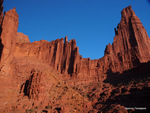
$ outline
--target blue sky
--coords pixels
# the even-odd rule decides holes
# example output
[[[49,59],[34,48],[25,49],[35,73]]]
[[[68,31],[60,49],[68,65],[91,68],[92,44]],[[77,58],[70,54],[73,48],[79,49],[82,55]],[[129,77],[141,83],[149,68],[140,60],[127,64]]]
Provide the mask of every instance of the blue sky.
[[[4,12],[15,7],[19,16],[19,25],[18,32],[22,32],[27,35],[28,35],[31,42],[38,41],[42,39],[50,41],[55,40],[59,38],[65,37],[67,35],[69,40],[75,39],[79,48],[80,55],[81,55],[85,58],[97,59],[103,57],[105,48],[108,43],[112,43],[115,35],[114,29],[120,21],[121,17],[121,10],[127,6],[132,5],[132,8],[140,19],[147,31],[150,37],[150,5],[147,0],[42,0],[4,0]]]

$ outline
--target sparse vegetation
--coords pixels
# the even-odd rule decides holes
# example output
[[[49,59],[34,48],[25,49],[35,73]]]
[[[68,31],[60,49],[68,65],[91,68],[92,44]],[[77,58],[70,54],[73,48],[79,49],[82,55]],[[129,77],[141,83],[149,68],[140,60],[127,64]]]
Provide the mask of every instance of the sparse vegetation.
[[[27,106],[25,105],[21,106],[24,108]]]
[[[49,106],[45,106],[45,109],[52,109],[52,106],[48,105]]]
[[[30,109],[26,109],[26,113],[29,113],[27,112],[32,113],[34,112],[34,109],[32,108]]]
[[[38,109],[38,106],[35,106],[35,109]]]

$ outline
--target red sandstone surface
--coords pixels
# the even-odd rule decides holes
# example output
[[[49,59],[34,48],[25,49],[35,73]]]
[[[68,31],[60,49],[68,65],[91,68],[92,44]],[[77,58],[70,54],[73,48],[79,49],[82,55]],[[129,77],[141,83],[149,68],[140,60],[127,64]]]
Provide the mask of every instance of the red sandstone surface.
[[[22,33],[17,33],[18,25],[18,15],[15,8],[6,12],[4,16],[2,12],[3,10],[2,4],[4,0],[0,0],[0,25],[1,29],[0,36],[0,104],[0,112],[11,112],[29,113],[34,112],[39,113],[43,112],[50,113],[90,113],[109,112],[107,113],[116,112],[123,113],[135,111],[138,109],[127,110],[125,107],[145,107],[148,111],[150,104],[149,105],[150,91],[150,69],[149,71],[150,63],[150,40],[140,20],[130,6],[121,11],[122,16],[120,22],[115,30],[116,35],[115,35],[113,43],[106,46],[104,57],[96,60],[92,60],[88,58],[84,58],[78,53],[79,49],[76,45],[75,39],[68,41],[67,35],[63,40],[63,38],[50,42],[43,40],[30,43],[28,36],[27,36]]]

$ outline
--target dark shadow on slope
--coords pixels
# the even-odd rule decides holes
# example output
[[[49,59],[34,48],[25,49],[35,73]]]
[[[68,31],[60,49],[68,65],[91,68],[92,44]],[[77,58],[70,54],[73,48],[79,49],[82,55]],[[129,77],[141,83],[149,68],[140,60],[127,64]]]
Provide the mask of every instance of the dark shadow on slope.
[[[60,113],[61,109],[62,108],[56,108],[54,109],[58,112],[56,113]]]
[[[117,85],[121,83],[123,84],[127,84],[132,81],[134,80],[135,81],[143,81],[143,80],[148,78],[149,76],[150,78],[150,61],[147,63],[142,63],[140,64],[136,67],[129,70],[123,72],[122,74],[118,73],[114,73],[110,71],[109,72],[108,74],[107,72],[107,79],[103,81],[106,83],[109,83],[113,85]]]
[[[136,110],[132,113],[141,113],[146,112],[150,110],[150,88],[145,88],[141,90],[137,89],[135,89],[130,91],[130,94],[122,94],[118,96],[117,96],[112,100],[113,99],[108,99],[105,103],[106,105],[119,104],[122,106],[125,106],[127,108]],[[143,110],[139,109],[142,108],[143,108]]]
[[[134,108],[135,110],[135,112],[142,112],[149,111],[150,103],[150,88],[145,88],[141,90],[136,89],[132,91],[131,90],[131,94],[125,95],[120,95],[115,98],[115,101],[121,105],[126,107],[129,108]],[[142,109],[144,110],[137,109],[139,108],[146,108],[146,110]]]

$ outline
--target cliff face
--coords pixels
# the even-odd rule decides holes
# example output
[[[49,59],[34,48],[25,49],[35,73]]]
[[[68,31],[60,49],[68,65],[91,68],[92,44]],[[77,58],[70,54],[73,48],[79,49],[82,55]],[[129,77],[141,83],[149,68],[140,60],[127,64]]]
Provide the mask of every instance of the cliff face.
[[[42,40],[40,41],[36,41],[30,44],[28,37],[21,33],[17,33],[18,23],[18,16],[15,9],[13,9],[5,13],[5,17],[4,17],[2,25],[1,42],[2,46],[1,65],[8,60],[10,62],[13,56],[17,58],[22,57],[30,57],[35,58],[41,60],[45,63],[50,65],[53,69],[57,70],[63,74],[67,75],[61,79],[69,79],[70,77],[74,78],[76,82],[99,81],[103,81],[106,77],[105,73],[111,72],[115,73],[117,72],[121,73],[124,71],[132,68],[143,62],[148,62],[150,59],[150,40],[147,34],[145,29],[139,19],[131,8],[130,5],[121,12],[122,16],[120,22],[115,30],[116,36],[114,37],[114,41],[112,45],[110,44],[106,45],[105,54],[103,58],[96,60],[91,60],[88,58],[83,58],[80,56],[78,50],[80,49],[76,46],[76,42],[74,39],[69,41],[67,37],[50,42]],[[68,78],[68,74],[71,76]]]
[[[0,21],[1,25],[0,44],[0,107],[0,112],[25,112],[32,111],[31,108],[34,108],[36,112],[75,112],[79,113],[88,112],[108,111],[108,107],[111,101],[113,106],[109,108],[111,112],[115,112],[120,108],[126,112],[128,111],[121,106],[122,102],[114,101],[116,98],[124,100],[117,96],[127,94],[128,98],[132,100],[128,94],[133,92],[134,94],[135,88],[133,91],[129,91],[132,84],[121,87],[120,86],[116,87],[109,84],[114,81],[116,83],[126,80],[125,83],[129,82],[128,77],[132,78],[131,74],[137,77],[137,75],[144,78],[141,74],[145,76],[145,75],[149,74],[149,63],[147,63],[150,59],[150,40],[142,24],[130,6],[126,8],[121,12],[122,16],[120,22],[115,30],[116,35],[115,35],[113,44],[107,44],[104,57],[96,60],[90,60],[90,58],[84,58],[78,53],[79,49],[76,45],[76,41],[74,39],[69,41],[67,37],[50,42],[43,40],[30,43],[28,36],[27,36],[22,33],[17,33],[18,23],[18,15],[15,8],[5,13],[4,18],[2,11],[3,9],[2,4],[3,0],[0,0]],[[144,91],[144,96],[147,96],[150,86],[148,81],[142,84],[137,84],[132,87],[139,87],[134,95],[138,94],[138,89],[149,88]],[[112,73],[123,73],[118,75],[112,77]],[[108,84],[101,82],[104,80],[110,81]],[[143,97],[137,96],[137,98],[145,98]],[[150,101],[146,99],[146,104]],[[126,103],[122,105],[126,106]],[[111,79],[114,77],[114,80]]]
[[[10,9],[7,13],[6,11],[2,24],[1,40],[1,43],[3,47],[2,51],[1,60],[1,64],[5,63],[6,61],[11,59],[10,57],[14,56],[12,55],[15,49],[16,41],[18,26],[18,13],[17,15],[16,10],[15,8],[11,10]]]
[[[15,57],[22,57],[26,56],[30,57],[34,57],[43,61],[43,62],[48,64],[56,70],[57,70],[63,74],[70,74],[71,77],[76,79],[79,83],[81,79],[83,81],[81,82],[88,81],[100,81],[105,80],[106,76],[102,74],[110,72],[116,73],[117,72],[121,73],[124,71],[132,68],[143,62],[148,62],[150,59],[150,40],[147,34],[145,29],[139,19],[131,8],[131,6],[130,6],[126,8],[121,12],[122,15],[121,20],[117,27],[117,29],[115,29],[116,36],[114,37],[114,41],[112,45],[110,44],[107,45],[105,50],[105,54],[103,58],[96,60],[91,60],[88,58],[82,58],[82,56],[80,56],[78,51],[79,49],[76,45],[76,41],[73,39],[68,42],[67,35],[65,38],[54,40],[56,41],[49,42],[42,40],[38,42],[29,43],[27,40],[28,43],[18,43],[16,44],[16,48],[14,54]]]
[[[80,56],[78,51],[79,49],[80,48],[76,47],[76,42],[74,39],[69,41],[68,43],[67,39],[67,35],[65,38],[66,39],[58,39],[54,41],[50,42],[49,42],[42,40],[38,42],[28,43],[18,43],[16,44],[16,48],[14,54],[15,57],[31,57],[42,60],[45,63],[50,65],[53,69],[57,70],[63,74],[67,75],[63,78],[70,79],[68,78],[72,77],[73,78],[82,79],[82,81],[92,80],[92,79],[95,80],[99,81],[99,77],[98,75],[103,72],[97,68],[97,64],[98,60],[93,60],[82,58],[82,56]],[[70,76],[71,77],[67,78],[68,76],[67,77],[68,73]]]
[[[2,28],[1,24],[2,26],[3,14],[3,9],[2,4],[3,6],[3,0],[0,0],[0,38],[1,36]],[[0,40],[0,58],[1,58],[3,46],[1,42],[1,38]]]
[[[0,0],[0,27],[2,22],[3,16],[3,9],[2,4],[3,6],[3,0]]]
[[[132,11],[131,6],[128,7],[122,10],[121,15],[122,13],[121,22],[118,24],[117,29],[115,29],[116,36],[114,37],[114,41],[112,45],[111,44],[107,45],[105,52],[105,56],[103,57],[108,57],[108,59],[111,59],[111,63],[110,61],[109,64],[111,71],[116,72],[122,72],[122,71],[130,69],[137,65],[141,63],[148,62],[150,59],[150,40],[145,29],[142,24],[140,20],[135,14],[133,10]]]
[[[26,56],[30,57],[34,57],[38,59],[43,60],[43,62],[47,63],[55,69],[63,73],[68,73],[70,74],[75,72],[76,66],[75,68],[76,63],[76,59],[79,55],[78,51],[78,47],[76,47],[76,43],[75,40],[71,40],[68,42],[66,37],[64,43],[64,39],[58,39],[54,41],[50,42],[48,42],[44,40],[38,41],[40,42],[26,43],[17,43],[16,50],[14,54],[16,55],[14,56],[22,57]]]

